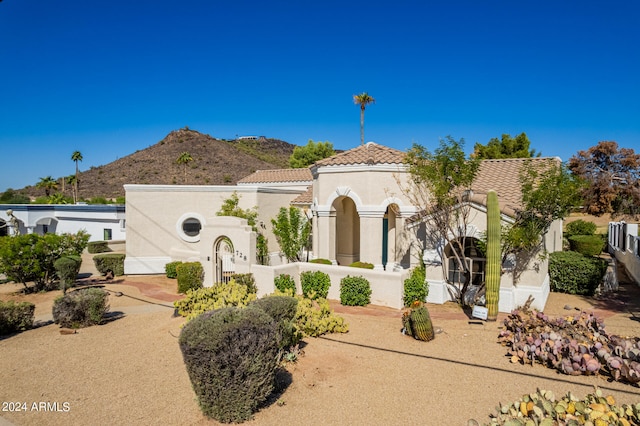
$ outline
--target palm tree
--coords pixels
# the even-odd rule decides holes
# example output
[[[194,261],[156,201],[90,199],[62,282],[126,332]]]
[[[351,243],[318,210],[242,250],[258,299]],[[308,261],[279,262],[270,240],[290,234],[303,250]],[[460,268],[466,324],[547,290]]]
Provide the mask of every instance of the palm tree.
[[[186,173],[187,171],[187,164],[192,161],[193,161],[193,158],[189,152],[182,152],[176,161],[179,164],[183,164],[184,166],[184,182],[186,185],[187,177]]]
[[[45,190],[45,194],[48,198],[49,197],[51,190],[57,190],[58,186],[57,180],[54,179],[50,176],[46,176],[48,177],[40,178],[40,180],[36,185],[36,187],[42,188]]]
[[[75,175],[68,175],[66,179],[66,183],[70,185],[72,191],[74,205],[78,200],[77,190],[77,187],[76,182],[77,184],[77,179]]]
[[[361,145],[364,145],[364,114],[366,106],[371,103],[375,103],[375,99],[366,92],[361,93],[361,94],[353,96],[354,103],[360,105],[361,111],[360,123],[361,127]]]
[[[75,163],[76,168],[75,173],[75,191],[74,202],[77,202],[78,192],[79,176],[78,161],[82,161],[83,159],[82,155],[80,151],[74,151],[71,157],[72,161],[76,162]]]

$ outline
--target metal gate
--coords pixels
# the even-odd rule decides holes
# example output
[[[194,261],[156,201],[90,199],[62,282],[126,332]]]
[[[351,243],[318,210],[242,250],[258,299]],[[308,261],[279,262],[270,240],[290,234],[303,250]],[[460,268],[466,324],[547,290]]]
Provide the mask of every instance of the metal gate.
[[[215,270],[216,282],[221,283],[227,283],[235,272],[234,251],[233,245],[230,239],[226,237],[219,238],[215,245]]]

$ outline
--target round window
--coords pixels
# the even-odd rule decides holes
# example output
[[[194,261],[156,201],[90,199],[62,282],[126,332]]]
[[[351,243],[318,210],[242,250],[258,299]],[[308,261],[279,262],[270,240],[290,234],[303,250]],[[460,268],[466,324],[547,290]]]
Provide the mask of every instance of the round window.
[[[200,231],[202,227],[200,220],[196,218],[191,217],[183,221],[182,225],[182,229],[185,235],[192,237],[199,235]]]

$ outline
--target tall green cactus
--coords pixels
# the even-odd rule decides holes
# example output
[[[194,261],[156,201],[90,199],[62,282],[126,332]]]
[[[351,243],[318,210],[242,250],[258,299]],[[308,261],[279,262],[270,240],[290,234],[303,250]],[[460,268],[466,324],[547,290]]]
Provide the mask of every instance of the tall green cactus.
[[[490,190],[487,195],[487,241],[486,248],[487,252],[486,277],[486,301],[488,310],[487,321],[497,321],[501,271],[500,222],[500,213],[497,194],[494,190]]]
[[[413,328],[413,337],[418,340],[427,341],[433,340],[434,336],[434,332],[432,324],[429,313],[426,307],[423,305],[417,308],[411,310],[410,320]]]

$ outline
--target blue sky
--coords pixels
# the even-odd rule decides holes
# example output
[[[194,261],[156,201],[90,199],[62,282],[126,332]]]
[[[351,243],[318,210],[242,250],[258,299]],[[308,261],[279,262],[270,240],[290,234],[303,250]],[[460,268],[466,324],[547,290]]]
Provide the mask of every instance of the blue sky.
[[[265,135],[303,146],[309,139],[332,142],[337,149],[350,149],[359,145],[359,109],[352,101],[352,95],[366,91],[377,100],[365,112],[365,139],[406,151],[414,141],[433,150],[446,135],[465,139],[468,152],[476,141],[486,144],[491,137],[526,132],[537,151],[564,159],[603,140],[614,140],[624,147],[640,150],[640,2],[634,1],[393,1],[200,1],[128,0],[96,1],[4,0],[0,4],[0,191],[37,183],[40,177],[73,175],[72,151],[79,150],[84,156],[79,169],[105,164],[159,142],[170,131],[186,126],[218,138],[232,138],[238,135]]]

